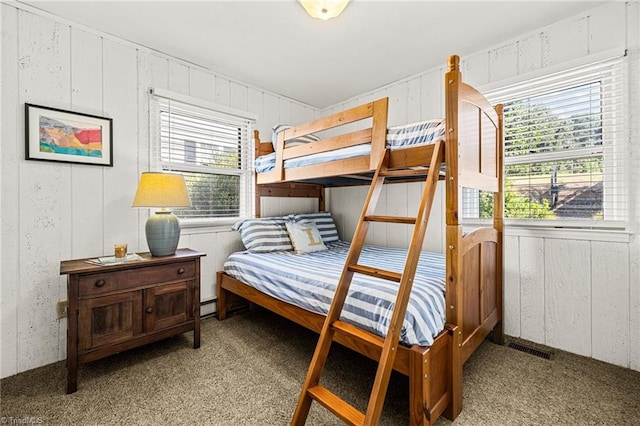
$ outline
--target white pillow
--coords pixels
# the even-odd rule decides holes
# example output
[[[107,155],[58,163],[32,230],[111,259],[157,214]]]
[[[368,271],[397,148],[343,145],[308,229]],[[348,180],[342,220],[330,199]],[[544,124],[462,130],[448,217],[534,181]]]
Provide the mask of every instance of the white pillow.
[[[288,221],[285,224],[292,244],[295,252],[299,254],[327,250],[327,248],[324,244],[317,226],[313,221],[300,221],[296,222]]]

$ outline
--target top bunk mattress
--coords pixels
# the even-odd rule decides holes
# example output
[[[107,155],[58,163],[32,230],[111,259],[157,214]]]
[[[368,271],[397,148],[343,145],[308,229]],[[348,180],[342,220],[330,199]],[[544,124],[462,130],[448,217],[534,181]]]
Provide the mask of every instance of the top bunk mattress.
[[[224,271],[230,276],[243,282],[272,297],[322,315],[327,314],[349,250],[350,243],[339,241],[327,244],[328,250],[302,254],[286,251],[259,253],[246,251],[233,253],[224,264]],[[445,255],[429,252],[421,252],[410,300],[401,333],[400,342],[406,345],[430,346],[438,334],[445,328]],[[383,337],[386,336],[397,293],[398,283],[355,273],[340,319]],[[370,246],[364,247],[358,264],[401,272],[407,255],[407,249]]]
[[[405,148],[413,146],[431,144],[444,139],[444,119],[434,119],[388,128],[387,135],[387,148],[392,150]],[[293,168],[329,162],[337,160],[369,155],[372,146],[368,143],[353,146],[290,159],[284,161],[284,168]],[[275,170],[276,152],[255,158],[254,167],[256,173],[263,173]],[[300,140],[287,141],[285,147],[311,142],[320,139],[310,134]],[[291,127],[279,125],[274,128],[272,142],[276,147],[277,135],[278,131]]]

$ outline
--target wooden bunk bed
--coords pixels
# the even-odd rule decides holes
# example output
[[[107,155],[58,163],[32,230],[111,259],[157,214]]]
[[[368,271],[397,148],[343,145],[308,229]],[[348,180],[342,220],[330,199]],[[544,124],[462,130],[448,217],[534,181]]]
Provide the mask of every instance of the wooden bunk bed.
[[[416,425],[433,424],[441,414],[453,420],[462,410],[462,366],[489,334],[496,343],[503,343],[502,312],[502,241],[503,221],[502,106],[493,108],[480,92],[462,81],[458,56],[450,56],[445,81],[445,118],[444,155],[445,173],[438,175],[446,184],[446,326],[430,347],[398,345],[392,368],[410,378],[410,422]],[[256,174],[257,217],[260,209],[260,196],[318,197],[320,210],[324,210],[324,186],[365,183],[382,161],[391,169],[415,169],[414,173],[400,180],[424,179],[427,167],[440,150],[435,148],[440,144],[419,145],[395,150],[386,150],[388,99],[381,99],[301,125],[279,133],[274,171]],[[217,272],[218,319],[225,319],[237,296],[260,305],[316,332],[322,332],[325,317],[266,295],[222,272]],[[462,187],[494,193],[492,224],[464,234],[460,215]],[[293,168],[284,167],[285,160],[363,143],[371,143],[370,155]],[[285,145],[286,140],[367,119],[371,120],[371,127],[290,148]],[[382,351],[379,344],[336,329],[334,340],[376,361],[380,359]],[[273,152],[272,142],[262,143],[256,136],[256,156]]]

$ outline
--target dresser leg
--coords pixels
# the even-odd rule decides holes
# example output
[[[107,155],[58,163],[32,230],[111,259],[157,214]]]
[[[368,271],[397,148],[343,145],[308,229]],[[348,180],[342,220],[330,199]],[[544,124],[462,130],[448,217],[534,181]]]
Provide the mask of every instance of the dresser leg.
[[[196,349],[200,347],[200,319],[199,315],[197,316],[195,320],[194,331],[194,349]]]
[[[66,394],[75,393],[77,389],[78,365],[78,344],[79,340],[78,333],[78,316],[79,312],[78,305],[78,275],[69,275],[67,279],[68,306],[67,339],[67,375]]]
[[[78,371],[77,356],[69,356],[67,359],[67,376],[66,393],[69,394],[73,393],[77,391],[77,381]]]

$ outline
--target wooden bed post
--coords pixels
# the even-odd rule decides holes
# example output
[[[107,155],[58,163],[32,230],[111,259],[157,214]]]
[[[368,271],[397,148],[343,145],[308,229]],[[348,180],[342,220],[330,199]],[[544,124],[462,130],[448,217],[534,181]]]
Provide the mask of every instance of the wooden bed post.
[[[256,217],[260,217],[261,207],[261,198],[259,190],[258,192],[257,173],[254,172],[254,196],[255,200],[254,205],[254,210]],[[261,143],[259,134],[259,130],[254,130],[254,158],[257,158],[262,155],[261,148]]]
[[[226,319],[228,310],[227,301],[227,295],[226,290],[222,287],[222,283],[224,272],[218,270],[216,278],[217,295],[216,310],[216,317],[218,320],[222,320]]]
[[[461,195],[458,164],[459,148],[458,142],[459,130],[459,96],[462,79],[459,67],[459,56],[451,55],[448,61],[448,71],[445,75],[445,121],[447,126],[445,130],[446,176],[446,281],[446,307],[447,311],[446,322],[453,325],[451,371],[451,401],[446,411],[447,415],[450,419],[455,419],[462,409],[462,361],[459,353],[462,343],[463,307],[463,289],[460,281],[462,262],[461,244],[462,238],[462,226],[459,221],[459,202]]]
[[[283,159],[285,140],[285,136],[286,130],[277,133],[277,146],[275,147],[276,157],[274,173],[275,173],[275,182],[280,182],[284,180],[284,157]]]
[[[447,287],[446,291],[447,313],[446,318],[447,322],[458,325],[462,324],[462,315],[463,307],[460,306],[462,293],[459,289],[460,257],[459,245],[462,235],[462,226],[459,222],[459,200],[461,196],[461,189],[459,183],[458,157],[459,153],[458,138],[458,132],[459,86],[461,82],[461,74],[459,70],[459,58],[456,54],[449,58],[449,70],[445,76],[446,97],[445,101],[446,113],[446,144],[445,148],[446,174],[446,226]]]
[[[373,121],[377,123],[373,128],[373,132],[371,138],[371,144],[370,167],[372,170],[376,169],[381,160],[386,148],[387,129],[388,107],[388,97],[385,97],[373,102]]]
[[[430,424],[431,414],[430,410],[432,406],[429,399],[430,395],[430,380],[429,380],[431,365],[429,361],[428,353],[424,354],[414,348],[411,352],[410,361],[409,387],[410,391],[409,395],[410,405],[410,422],[412,426],[423,424],[426,416],[426,424]]]

